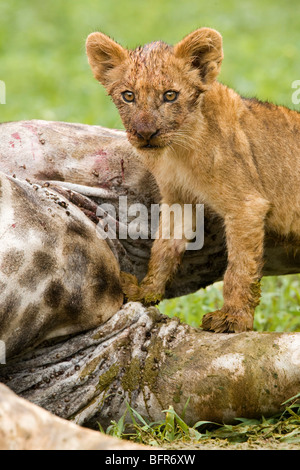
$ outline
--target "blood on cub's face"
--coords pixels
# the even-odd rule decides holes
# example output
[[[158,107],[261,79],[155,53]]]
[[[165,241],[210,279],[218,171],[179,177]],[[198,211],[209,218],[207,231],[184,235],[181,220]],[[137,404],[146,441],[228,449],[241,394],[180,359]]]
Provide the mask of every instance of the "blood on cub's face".
[[[158,89],[153,87],[150,83],[147,87],[146,83],[141,90],[132,85],[130,90],[126,90],[117,96],[113,92],[112,97],[118,109],[129,139],[132,145],[141,150],[161,149],[171,144],[174,134],[180,127],[182,123],[181,98],[181,94],[179,90],[165,90],[162,86]]]
[[[130,141],[140,152],[158,151],[167,147],[173,149],[177,146],[187,149],[192,146],[190,137],[193,133],[194,124],[199,118],[197,110],[202,99],[203,92],[207,90],[217,75],[222,58],[221,37],[217,32],[203,28],[185,38],[176,45],[171,46],[161,41],[153,42],[132,50],[126,49],[107,36],[102,33],[92,33],[87,39],[86,45],[88,58],[95,77],[104,86],[116,105]]]
[[[158,151],[176,145],[184,145],[185,135],[191,121],[191,114],[199,102],[199,97],[202,90],[194,80],[189,80],[189,73],[182,77],[180,73],[181,61],[175,58],[171,47],[163,43],[154,43],[152,48],[145,46],[134,51],[129,51],[129,56],[119,67],[119,79],[114,81],[108,88],[109,93],[117,107],[131,144],[142,152]]]

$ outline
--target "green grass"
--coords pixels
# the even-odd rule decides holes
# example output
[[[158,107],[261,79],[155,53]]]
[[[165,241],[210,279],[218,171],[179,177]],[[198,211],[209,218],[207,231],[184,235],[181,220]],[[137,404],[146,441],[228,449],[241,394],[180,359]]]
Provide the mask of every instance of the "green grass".
[[[90,32],[100,30],[110,35],[125,46],[132,47],[158,39],[174,44],[188,33],[201,26],[208,26],[219,30],[223,36],[225,56],[220,77],[221,81],[246,96],[253,96],[300,110],[300,106],[292,105],[292,82],[300,79],[300,20],[298,0],[226,0],[204,0],[148,0],[76,0],[44,0],[11,0],[0,2],[0,79],[6,83],[6,105],[0,105],[0,121],[14,121],[24,119],[39,119],[86,123],[118,128],[122,127],[118,113],[102,88],[93,78],[85,56],[85,39]],[[255,317],[255,328],[260,331],[300,331],[300,314],[299,309],[300,275],[263,279],[263,298]],[[159,308],[169,315],[177,315],[185,321],[195,326],[199,325],[203,314],[222,306],[222,285],[219,283],[189,296],[163,302]],[[176,436],[177,430],[168,432],[167,424],[160,426],[161,442],[172,433]],[[229,431],[218,426],[212,439],[220,439],[220,433]],[[266,420],[255,424],[257,432],[264,432]],[[243,422],[231,432],[244,433],[241,429],[251,424]],[[177,417],[169,411],[168,419],[178,426]]]
[[[168,449],[215,449],[219,448],[236,449],[256,448],[271,449],[291,449],[299,448],[300,440],[300,411],[299,394],[286,402],[284,412],[269,418],[254,419],[236,418],[237,424],[227,425],[205,421],[199,421],[190,427],[184,420],[185,409],[182,416],[178,415],[172,406],[165,410],[165,419],[157,422],[150,422],[127,404],[127,409],[123,416],[117,421],[112,420],[111,424],[105,431],[99,422],[99,429],[109,435],[153,446],[158,446]],[[129,414],[130,420],[126,419]],[[189,407],[187,402],[185,408]]]
[[[201,26],[208,26],[220,30],[224,39],[224,60],[220,80],[246,96],[255,96],[293,107],[291,83],[300,77],[300,29],[298,0],[245,0],[241,2],[237,0],[213,0],[209,2],[202,0],[151,0],[147,1],[139,0],[63,0],[46,0],[42,3],[38,0],[11,0],[0,2],[0,80],[5,81],[7,92],[6,105],[0,105],[0,121],[40,118],[40,119],[99,124],[110,127],[121,127],[121,123],[117,112],[102,88],[93,78],[85,56],[85,39],[90,32],[100,30],[110,35],[126,46],[131,47],[158,39],[174,44],[188,33]]]
[[[268,277],[262,278],[262,296],[260,304],[256,309],[254,323],[254,329],[258,331],[274,331],[278,332],[287,331],[300,331],[300,275],[290,275],[288,276]],[[182,321],[196,327],[200,325],[202,317],[205,314],[220,308],[223,304],[222,287],[222,281],[192,294],[161,302],[159,306],[160,311],[166,315],[179,317]]]

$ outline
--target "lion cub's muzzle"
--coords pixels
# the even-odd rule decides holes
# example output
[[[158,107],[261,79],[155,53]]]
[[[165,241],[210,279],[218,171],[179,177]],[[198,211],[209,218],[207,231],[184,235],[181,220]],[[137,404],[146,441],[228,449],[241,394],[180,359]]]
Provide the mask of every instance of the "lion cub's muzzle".
[[[164,146],[162,142],[160,141],[159,137],[160,133],[160,129],[150,128],[138,127],[128,134],[129,139],[132,144],[133,145],[140,149],[148,149],[159,148]]]

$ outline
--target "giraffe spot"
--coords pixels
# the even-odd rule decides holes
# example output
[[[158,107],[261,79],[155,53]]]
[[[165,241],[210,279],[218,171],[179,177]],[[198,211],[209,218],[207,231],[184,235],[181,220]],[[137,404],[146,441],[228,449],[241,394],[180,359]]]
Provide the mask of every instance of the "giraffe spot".
[[[38,274],[43,274],[47,275],[53,272],[54,269],[56,265],[56,261],[54,257],[50,255],[46,252],[39,250],[34,253],[33,258],[33,267],[40,273]]]
[[[44,296],[45,303],[51,308],[55,309],[59,307],[61,305],[63,298],[65,294],[65,290],[61,281],[60,280],[56,280],[50,282],[45,291]]]
[[[36,289],[40,281],[44,279],[49,275],[52,274],[57,264],[56,259],[48,253],[41,250],[39,250],[34,253],[32,261],[32,265],[21,275],[19,279],[19,283],[21,287],[25,287],[32,291]]]
[[[64,305],[64,312],[67,317],[70,317],[75,320],[76,319],[83,313],[84,306],[83,305],[83,299],[82,295],[81,288],[78,288],[71,293],[70,293]]]
[[[4,293],[5,289],[7,286],[7,284],[1,281],[0,282],[0,295],[2,295]]]
[[[95,279],[93,286],[93,293],[95,299],[99,299],[105,295],[107,295],[111,298],[115,299],[116,298],[118,299],[122,293],[122,289],[120,283],[119,277],[108,268],[104,263],[99,262],[94,264],[93,275],[93,279]]]
[[[91,237],[90,231],[88,229],[84,223],[83,224],[80,220],[72,219],[67,225],[67,234],[71,235],[72,236],[76,235],[81,237],[85,239],[90,239]]]
[[[82,279],[86,274],[87,268],[89,261],[88,253],[85,247],[79,244],[74,245],[69,245],[69,253],[67,257],[66,268],[67,273],[69,273],[75,281],[75,278],[79,279],[81,284]]]
[[[20,268],[23,264],[25,259],[25,255],[23,250],[19,250],[15,248],[11,248],[13,249],[8,250],[3,256],[0,268],[2,272],[8,276],[12,275],[13,273],[17,273]]]
[[[21,297],[14,292],[11,292],[4,298],[0,305],[0,335],[8,329],[10,324],[18,313],[21,302]]]

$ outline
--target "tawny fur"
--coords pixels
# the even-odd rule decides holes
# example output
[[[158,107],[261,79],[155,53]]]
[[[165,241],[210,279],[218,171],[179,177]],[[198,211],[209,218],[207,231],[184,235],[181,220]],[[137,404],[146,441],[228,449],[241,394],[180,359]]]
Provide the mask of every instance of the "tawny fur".
[[[216,80],[223,57],[221,35],[214,30],[203,28],[190,34],[173,47],[159,41],[133,50],[127,50],[102,33],[92,33],[87,40],[87,55],[94,75],[107,89],[119,111],[130,141],[155,177],[162,195],[162,201],[168,203],[205,203],[224,218],[228,255],[228,266],[224,276],[224,304],[222,309],[204,316],[202,325],[204,329],[220,332],[238,332],[252,329],[254,311],[259,302],[264,239],[265,232],[273,232],[283,237],[300,240],[300,114],[287,108],[242,97]],[[140,285],[129,275],[123,274],[123,289],[128,298],[149,304],[157,302],[163,298],[166,284],[174,273],[186,248],[186,240],[165,240],[159,237],[153,244],[148,273]],[[171,102],[164,101],[164,93],[169,90],[177,91],[177,99]],[[123,91],[134,92],[134,101],[124,102]]]

